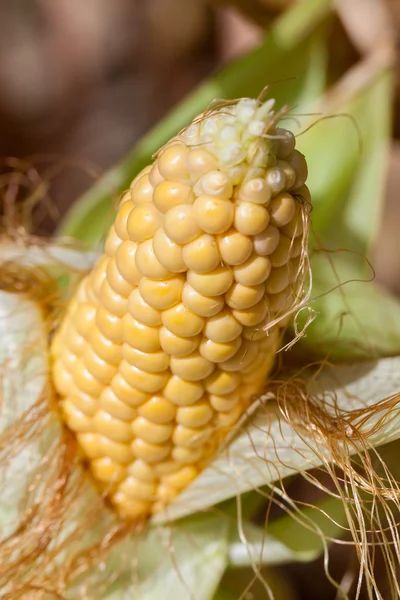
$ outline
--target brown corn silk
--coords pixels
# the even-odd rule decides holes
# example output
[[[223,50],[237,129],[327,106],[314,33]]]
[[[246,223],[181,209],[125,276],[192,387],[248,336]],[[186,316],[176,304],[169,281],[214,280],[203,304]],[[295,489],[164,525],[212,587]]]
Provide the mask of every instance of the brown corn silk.
[[[281,341],[283,328],[304,298],[309,191],[305,185],[308,170],[303,156],[295,148],[295,138],[289,131],[276,127],[279,116],[273,109],[274,101],[243,100],[207,111],[161,149],[154,163],[141,171],[122,198],[102,256],[89,275],[82,280],[52,344],[53,378],[67,426],[75,432],[81,452],[100,488],[121,516],[140,520],[162,509],[197,476],[239,421],[256,395],[263,391]]]

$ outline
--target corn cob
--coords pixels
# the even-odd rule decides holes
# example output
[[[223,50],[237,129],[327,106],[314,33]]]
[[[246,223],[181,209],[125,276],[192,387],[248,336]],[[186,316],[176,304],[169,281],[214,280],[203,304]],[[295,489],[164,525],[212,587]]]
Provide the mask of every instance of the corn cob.
[[[107,237],[104,254],[81,284],[52,343],[53,378],[67,426],[76,433],[78,443],[95,479],[122,517],[138,519],[163,509],[198,474],[263,386],[274,361],[282,333],[280,319],[296,300],[295,276],[298,271],[303,237],[303,215],[301,199],[309,200],[306,159],[296,150],[294,134],[277,127],[271,99],[263,104],[248,98],[233,104],[204,114],[161,149],[154,163],[141,171],[121,200],[116,217]],[[276,325],[265,332],[272,320]]]

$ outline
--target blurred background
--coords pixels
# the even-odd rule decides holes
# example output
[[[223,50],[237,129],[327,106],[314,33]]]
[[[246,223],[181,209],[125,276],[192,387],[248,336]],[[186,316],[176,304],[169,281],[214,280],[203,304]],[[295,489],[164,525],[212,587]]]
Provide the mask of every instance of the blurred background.
[[[52,209],[38,207],[33,214],[33,231],[41,235],[49,235],[55,230],[58,220],[98,176],[125,156],[139,138],[205,77],[258,45],[275,21],[296,0],[145,0],[13,0],[0,3],[0,177],[15,168],[27,158],[34,163],[39,172],[53,168],[49,193]],[[326,30],[329,47],[328,78],[335,81],[362,57],[373,53],[387,39],[394,40],[396,83],[393,105],[392,140],[385,187],[385,202],[382,227],[385,231],[374,248],[373,261],[378,280],[400,295],[400,253],[398,249],[398,231],[400,227],[400,64],[398,38],[400,31],[400,0],[337,0],[337,11]],[[336,599],[336,591],[325,578],[322,560],[305,565],[288,565],[270,574],[276,580],[277,598],[304,600]],[[331,572],[339,582],[356,563],[351,549],[340,548],[332,551]],[[230,584],[239,599],[247,573]],[[2,212],[6,212],[8,203],[18,200],[18,193],[0,198]],[[310,493],[298,480],[292,493],[299,496]],[[252,588],[243,599],[263,598]]]

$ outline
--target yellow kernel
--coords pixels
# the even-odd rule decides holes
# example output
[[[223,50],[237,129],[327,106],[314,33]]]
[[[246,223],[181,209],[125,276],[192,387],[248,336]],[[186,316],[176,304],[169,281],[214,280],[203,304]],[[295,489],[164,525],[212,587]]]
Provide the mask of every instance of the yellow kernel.
[[[176,408],[169,400],[160,395],[156,395],[151,398],[145,403],[138,408],[138,414],[152,422],[157,423],[167,423],[171,421],[175,418]]]
[[[229,307],[237,309],[244,309],[255,305],[262,297],[264,293],[264,284],[252,285],[244,285],[240,283],[234,283],[225,295],[226,302]]]
[[[205,234],[198,237],[194,240],[183,247],[182,256],[186,266],[189,269],[200,273],[209,271],[215,268],[220,264],[221,260],[216,241],[214,237],[208,234]]]
[[[253,341],[257,341],[265,337],[267,334],[265,330],[261,328],[263,324],[262,323],[257,326],[252,326],[244,327],[243,330],[243,336],[246,340]]]
[[[235,230],[232,229],[222,235],[218,236],[218,247],[223,261],[229,265],[238,265],[243,263],[249,257],[252,252],[253,246],[252,242],[250,238]]]
[[[129,238],[133,241],[138,243],[146,240],[152,237],[162,224],[160,213],[153,203],[138,205],[130,212],[127,222],[127,230]]]
[[[294,199],[290,194],[285,192],[286,193],[281,193],[272,200],[270,207],[270,212],[271,222],[274,226],[279,227],[285,226],[291,221],[295,214],[296,208],[296,204]]]
[[[137,244],[129,240],[125,240],[118,248],[115,257],[117,267],[122,277],[132,285],[138,285],[142,276],[137,268],[135,259],[137,248]]]
[[[212,435],[213,431],[211,428],[196,428],[186,427],[182,425],[176,425],[172,438],[172,441],[174,445],[185,447],[194,448],[204,445],[204,443],[208,441]]]
[[[81,335],[87,340],[93,327],[95,318],[96,310],[94,306],[89,304],[81,304],[74,313],[72,321],[75,326],[77,331]]]
[[[125,297],[128,296],[132,289],[132,285],[124,279],[119,271],[114,258],[111,258],[109,261],[106,269],[107,279],[112,289],[119,294]]]
[[[173,448],[171,455],[173,459],[181,463],[187,463],[192,464],[198,461],[203,455],[203,448],[194,449],[190,449],[178,446]]]
[[[179,376],[173,375],[169,379],[163,390],[163,396],[175,405],[181,406],[190,405],[192,404],[201,398],[204,392],[202,384],[197,381],[187,381],[180,378]]]
[[[289,286],[279,293],[275,294],[268,295],[268,300],[269,308],[272,312],[281,314],[290,309],[294,298],[294,293],[292,288]]]
[[[268,311],[268,305],[263,297],[257,304],[253,306],[243,310],[239,309],[233,309],[232,312],[233,316],[244,326],[253,326],[258,325],[262,322],[266,315]]]
[[[153,240],[149,239],[139,244],[135,258],[137,270],[145,277],[156,280],[163,280],[169,277],[171,274],[158,260],[155,255],[153,247]]]
[[[120,372],[126,380],[129,385],[136,388],[141,391],[150,393],[152,394],[159,391],[166,383],[168,379],[168,375],[166,372],[160,373],[150,373],[139,369],[131,365],[123,360],[120,365]]]
[[[300,204],[296,203],[296,208],[295,215],[289,223],[281,228],[282,233],[290,239],[302,235],[304,227],[303,222],[303,213]]]
[[[240,399],[240,394],[236,391],[226,395],[216,395],[212,394],[208,397],[211,405],[215,411],[219,411],[226,412],[231,410],[239,403]]]
[[[250,179],[244,182],[240,188],[238,196],[239,201],[242,202],[244,201],[262,205],[267,206],[270,200],[271,196],[271,192],[270,188],[264,178],[260,177],[255,177],[257,178]]]
[[[86,347],[86,342],[83,336],[79,335],[75,327],[71,324],[65,332],[65,336],[64,340],[66,345],[69,350],[77,355],[81,355]]]
[[[184,356],[192,353],[198,346],[201,340],[200,334],[198,335],[187,338],[176,335],[164,327],[161,327],[159,334],[161,347],[165,353],[171,356]]]
[[[179,244],[185,244],[191,241],[201,233],[201,231],[194,215],[193,205],[188,204],[184,204],[172,208],[165,214],[164,223],[164,231],[171,240]]]
[[[137,206],[152,202],[153,188],[152,184],[150,183],[148,170],[143,170],[135,179],[132,183],[130,187],[131,200],[135,206]]]
[[[267,169],[265,177],[267,183],[271,191],[271,195],[274,196],[281,192],[285,189],[286,185],[286,178],[284,172],[279,167],[275,166]]]
[[[167,484],[160,483],[157,488],[156,496],[160,499],[152,505],[152,513],[154,514],[161,511],[165,509],[166,505],[170,504],[177,495],[178,491],[170,486],[166,485]]]
[[[295,148],[295,138],[293,133],[283,128],[277,128],[276,133],[278,145],[278,156],[283,159],[289,157],[293,152]]]
[[[103,456],[106,456],[110,458],[114,461],[121,464],[127,464],[131,462],[133,458],[133,456],[129,446],[125,444],[114,441],[105,436],[99,436],[99,442],[101,450]]]
[[[108,457],[102,457],[104,458],[99,458],[92,461],[90,466],[93,474],[95,478],[105,483],[110,484],[117,483],[123,480],[125,476],[126,472],[125,468],[121,465],[114,461]]]
[[[120,343],[122,339],[122,323],[120,318],[114,315],[109,312],[102,306],[98,306],[96,313],[95,321],[97,327],[107,340],[108,341],[116,343]],[[93,339],[93,331],[90,338]],[[104,359],[105,357],[99,353]]]
[[[137,498],[141,500],[150,500],[154,499],[155,494],[156,490],[156,485],[152,483],[148,482],[144,482],[137,479],[132,476],[128,476],[121,484],[119,487],[119,491],[129,497]]]
[[[233,187],[231,179],[223,172],[216,170],[211,170],[202,176],[197,182],[195,186],[195,193],[198,195],[205,194],[216,198],[225,199],[231,198],[233,193]]]
[[[234,391],[239,385],[241,381],[239,373],[222,371],[218,367],[205,381],[205,387],[207,391],[211,394],[221,395],[228,394]]]
[[[135,418],[137,413],[136,410],[129,406],[125,403],[120,400],[111,387],[107,387],[102,393],[99,399],[99,404],[102,409],[116,419],[120,419],[126,421],[130,421]]]
[[[195,201],[193,205],[193,214],[200,228],[207,233],[212,234],[220,234],[228,230],[232,225],[234,217],[234,204],[229,200],[221,200],[208,195],[200,195]]]
[[[197,273],[193,271],[188,271],[187,276],[187,280],[191,287],[195,289],[197,292],[206,296],[217,296],[223,294],[228,291],[233,282],[233,275],[232,270],[228,267],[220,266],[215,269],[207,273]]]
[[[268,294],[275,294],[280,292],[284,290],[288,286],[289,282],[289,265],[284,265],[283,267],[277,268],[272,269],[271,273],[266,282],[265,283],[265,289]]]
[[[217,315],[211,318],[207,321],[204,333],[206,337],[215,342],[230,342],[235,339],[241,334],[242,326],[232,315],[229,309],[225,309]]]
[[[223,297],[219,296],[210,297],[200,294],[195,290],[186,282],[183,287],[182,298],[183,304],[191,311],[199,316],[210,317],[220,312],[224,305]]]
[[[185,145],[180,143],[174,143],[167,146],[160,154],[157,161],[159,171],[163,178],[175,181],[185,181],[189,179],[189,175],[186,164],[189,151]]]
[[[189,185],[175,181],[163,181],[157,185],[154,191],[153,200],[156,207],[161,213],[165,213],[175,206],[186,203],[193,203],[194,198]]]
[[[197,403],[190,406],[180,406],[177,410],[176,420],[178,424],[183,425],[189,427],[200,427],[205,425],[212,419],[213,413],[208,402],[201,401]]]
[[[114,291],[110,286],[106,279],[101,286],[100,297],[101,301],[106,309],[113,314],[119,317],[123,316],[127,311],[127,299]]]
[[[244,235],[256,235],[262,232],[268,226],[270,217],[267,209],[263,206],[248,202],[243,202],[236,206],[234,223],[237,230]]]
[[[131,445],[131,449],[136,458],[144,460],[149,463],[158,463],[162,461],[169,455],[171,448],[169,444],[165,444],[159,445],[144,441],[144,440],[138,438],[133,441]]]
[[[242,342],[240,335],[233,340],[228,342],[215,342],[209,339],[204,338],[200,345],[199,349],[202,356],[208,360],[213,363],[219,363],[227,360],[235,354],[239,348]]]
[[[216,416],[215,421],[217,428],[231,427],[236,424],[239,419],[242,415],[243,409],[240,403],[235,406],[230,411],[224,412],[218,412]]]
[[[150,398],[150,395],[131,386],[128,383],[121,373],[117,373],[114,377],[110,384],[111,388],[117,397],[118,398],[129,406],[134,407],[140,406],[144,402]]]
[[[280,238],[279,230],[270,224],[266,229],[266,230],[254,237],[254,249],[257,254],[261,256],[265,256],[273,253],[278,246]]]
[[[138,320],[146,325],[152,326],[156,326],[161,324],[161,312],[155,309],[145,302],[140,293],[139,289],[135,288],[131,293],[128,299],[128,310],[131,316],[136,320]]]
[[[151,503],[148,501],[137,499],[127,496],[118,490],[111,498],[113,503],[118,507],[118,511],[122,518],[126,518],[132,520],[140,519],[144,519],[147,515],[151,507]]]
[[[154,188],[163,181],[164,181],[164,179],[160,173],[158,167],[158,163],[156,162],[152,165],[151,169],[148,174],[149,181],[153,188]]]
[[[152,466],[147,463],[141,459],[136,459],[128,466],[127,470],[129,474],[138,479],[142,481],[150,482],[156,480],[156,475]]]
[[[130,424],[119,419],[113,417],[103,410],[99,410],[93,420],[93,424],[97,433],[101,434],[117,442],[128,442],[133,438]]]
[[[303,185],[299,187],[298,186],[293,194],[302,205],[307,204],[305,205],[310,205],[311,203],[311,197],[310,192],[307,186],[308,185]]]
[[[117,365],[121,359],[122,354],[120,344],[114,343],[108,339],[103,335],[99,329],[93,328],[90,341],[93,351],[101,358],[108,363],[113,365]]]
[[[147,304],[158,310],[168,309],[181,301],[183,284],[185,280],[183,276],[178,275],[176,276],[164,281],[155,281],[145,278],[142,279],[139,285],[140,294]]]
[[[169,356],[161,350],[154,352],[146,353],[134,348],[127,344],[123,344],[122,349],[122,353],[123,359],[127,361],[130,365],[135,366],[144,371],[151,373],[156,373],[165,371],[169,365]]]
[[[94,303],[100,297],[100,293],[102,285],[106,278],[106,270],[108,263],[110,259],[107,255],[103,255],[99,260],[95,266],[91,274],[84,281],[82,287],[82,292],[84,292],[84,287],[86,291],[87,301]],[[84,300],[78,297],[78,302],[82,302]]]
[[[153,241],[153,247],[154,253],[159,262],[168,270],[174,273],[185,272],[187,269],[183,256],[183,248],[171,240],[166,234],[163,229],[159,229],[154,236]]]
[[[234,274],[236,281],[245,286],[256,286],[264,282],[268,277],[271,271],[271,262],[268,257],[254,254],[244,263],[234,268]]]
[[[191,337],[196,335],[202,331],[204,324],[204,319],[190,311],[183,303],[180,303],[162,312],[162,319],[163,325],[170,331],[175,334],[182,337]]]
[[[200,177],[209,171],[217,168],[218,164],[216,158],[211,154],[204,150],[200,149],[191,149],[187,157],[187,166],[190,174],[193,180],[195,181]]]
[[[291,165],[296,173],[296,179],[293,185],[293,189],[297,189],[302,186],[303,186],[308,176],[308,170],[307,163],[303,154],[296,150],[295,150],[291,156],[289,160]]]
[[[114,228],[117,235],[122,241],[129,239],[129,235],[127,229],[127,223],[130,213],[134,210],[134,206],[130,202],[126,202],[119,207],[114,223]]]
[[[210,375],[214,369],[214,364],[196,352],[188,356],[180,357],[172,356],[170,360],[170,368],[173,374],[178,376],[183,379],[189,381],[200,381]]]
[[[288,189],[292,188],[293,184],[295,183],[296,177],[296,173],[293,167],[289,162],[282,160],[277,160],[276,166],[284,173],[285,179],[285,188]]]
[[[290,259],[290,258],[294,258],[294,242],[285,236],[281,235],[279,244],[276,249],[270,256],[271,263],[273,267],[281,267],[285,265]]]
[[[121,245],[122,241],[117,234],[115,230],[114,225],[112,225],[108,233],[105,245],[105,250],[106,254],[110,257],[114,256],[119,246]]]
[[[102,456],[100,445],[99,435],[95,433],[77,433],[77,439],[78,443],[84,453],[89,459],[93,459],[98,458]]]
[[[159,336],[159,328],[147,326],[132,318],[128,312],[123,319],[122,327],[123,329],[123,338],[125,342],[135,348],[144,352],[154,352],[160,349]]]
[[[154,465],[154,471],[158,477],[162,477],[169,474],[174,473],[180,469],[182,465],[175,461],[169,460],[167,460]]]
[[[111,364],[99,357],[91,347],[87,347],[83,355],[83,362],[85,366],[91,374],[94,377],[101,382],[107,384],[112,378],[115,374],[117,370],[116,366]]]
[[[57,358],[61,361],[63,365],[66,369],[68,371],[71,373],[74,371],[76,364],[79,359],[79,358],[76,354],[72,353],[68,350],[67,350],[60,353],[56,354]]]
[[[162,478],[163,483],[174,488],[174,489],[181,490],[191,483],[196,477],[198,473],[198,471],[195,466],[191,465],[183,467],[174,473],[167,475]]]
[[[96,413],[98,408],[98,404],[97,400],[93,397],[89,395],[82,392],[76,392],[74,391],[70,397],[70,401],[74,404],[76,408],[88,416],[92,416]]]
[[[62,410],[67,424],[73,431],[81,433],[90,432],[93,430],[93,419],[89,417],[82,412],[69,400],[64,400],[62,403]]]
[[[150,421],[143,417],[139,416],[131,423],[132,430],[135,436],[144,440],[145,441],[160,444],[166,442],[171,437],[173,426],[169,424],[160,424]]]
[[[228,360],[224,362],[219,365],[222,370],[237,372],[240,372],[252,363],[255,359],[258,353],[258,344],[251,342],[243,342],[237,353],[232,357]]]
[[[102,383],[95,378],[84,365],[84,364],[81,358],[77,363],[73,376],[75,385],[79,390],[84,392],[95,397],[99,395],[102,391],[104,387]]]

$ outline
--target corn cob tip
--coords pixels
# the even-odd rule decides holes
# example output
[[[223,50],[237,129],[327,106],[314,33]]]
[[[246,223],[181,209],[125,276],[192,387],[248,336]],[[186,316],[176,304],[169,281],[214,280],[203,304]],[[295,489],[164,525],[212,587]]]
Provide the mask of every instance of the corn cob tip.
[[[137,519],[164,508],[204,467],[266,382],[281,340],[281,320],[300,299],[304,290],[298,278],[307,231],[303,200],[309,201],[306,160],[295,148],[294,134],[277,126],[273,99],[261,104],[257,100],[245,99],[203,113],[159,151],[154,162],[136,177],[122,200],[106,241],[105,252],[74,296],[52,346],[54,384],[59,394],[66,424],[76,433],[79,445],[95,479],[122,516]]]

